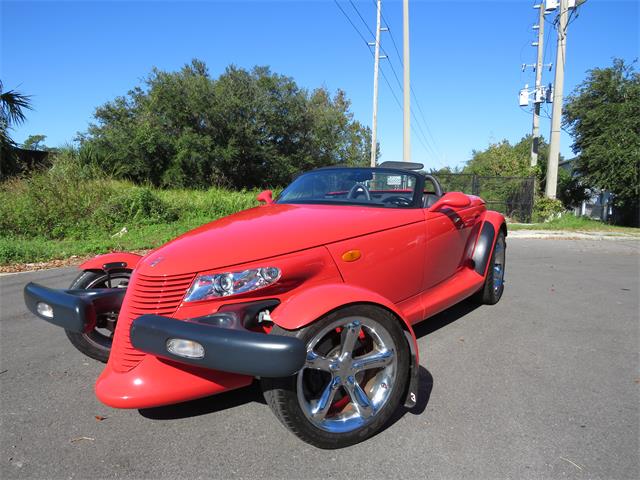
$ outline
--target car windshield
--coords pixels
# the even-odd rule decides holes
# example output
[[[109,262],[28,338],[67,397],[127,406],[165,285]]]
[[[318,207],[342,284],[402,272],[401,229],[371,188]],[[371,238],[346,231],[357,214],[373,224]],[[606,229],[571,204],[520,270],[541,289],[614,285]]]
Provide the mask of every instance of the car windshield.
[[[414,201],[418,177],[416,173],[392,170],[365,168],[329,168],[314,171],[301,175],[288,186],[278,198],[277,203],[296,204],[306,203],[317,204],[347,204],[397,208],[411,208],[415,205]]]

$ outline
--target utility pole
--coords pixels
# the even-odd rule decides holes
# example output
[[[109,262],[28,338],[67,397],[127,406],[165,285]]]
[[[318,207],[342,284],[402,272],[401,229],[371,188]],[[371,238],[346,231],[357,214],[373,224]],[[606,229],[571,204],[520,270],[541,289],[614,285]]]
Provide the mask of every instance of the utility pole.
[[[410,69],[409,36],[409,0],[403,0],[403,88],[403,159],[406,163],[411,161],[410,134]]]
[[[537,28],[538,32],[537,51],[537,60],[535,70],[535,82],[534,106],[532,130],[532,139],[530,161],[530,165],[533,167],[537,165],[539,149],[539,140],[540,136],[539,129],[541,102],[538,97],[542,87],[541,83],[543,64],[543,52],[545,13],[545,5],[542,3],[533,7],[539,9],[539,18]]]
[[[375,46],[374,63],[373,103],[372,133],[371,144],[371,157],[370,161],[371,167],[376,167],[377,147],[377,120],[378,98],[378,80],[380,53],[381,14],[381,0],[377,0],[377,9],[376,32]]]
[[[558,169],[560,148],[561,121],[562,113],[564,74],[564,70],[566,59],[566,43],[568,16],[568,0],[560,0],[560,9],[557,28],[558,33],[557,42],[557,52],[553,96],[553,103],[550,140],[550,147],[546,178],[545,196],[549,198],[556,198]]]

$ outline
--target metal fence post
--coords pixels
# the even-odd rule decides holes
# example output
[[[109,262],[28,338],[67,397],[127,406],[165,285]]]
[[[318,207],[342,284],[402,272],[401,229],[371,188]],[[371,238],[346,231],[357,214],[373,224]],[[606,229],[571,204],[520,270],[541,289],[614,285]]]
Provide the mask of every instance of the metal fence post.
[[[478,176],[475,174],[473,174],[472,179],[472,194],[478,196],[479,196],[479,187]]]

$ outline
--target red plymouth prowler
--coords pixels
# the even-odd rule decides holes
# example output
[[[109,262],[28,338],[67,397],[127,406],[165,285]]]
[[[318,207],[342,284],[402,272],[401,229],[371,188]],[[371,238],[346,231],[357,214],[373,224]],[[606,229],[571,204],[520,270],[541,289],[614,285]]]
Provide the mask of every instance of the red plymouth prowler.
[[[419,359],[412,326],[470,296],[485,305],[498,303],[504,288],[506,224],[502,214],[488,210],[483,199],[457,192],[444,192],[436,178],[421,171],[421,164],[386,162],[375,168],[327,167],[299,175],[274,201],[269,190],[257,196],[262,205],[212,222],[183,235],[142,257],[128,253],[103,254],[81,265],[81,273],[68,290],[54,290],[30,282],[24,289],[26,305],[37,317],[64,328],[71,343],[84,354],[107,363],[95,386],[97,397],[110,407],[141,409],[182,402],[245,387],[258,378],[266,400],[278,419],[300,439],[321,448],[339,448],[360,442],[380,431],[401,405],[412,406],[416,401]]]

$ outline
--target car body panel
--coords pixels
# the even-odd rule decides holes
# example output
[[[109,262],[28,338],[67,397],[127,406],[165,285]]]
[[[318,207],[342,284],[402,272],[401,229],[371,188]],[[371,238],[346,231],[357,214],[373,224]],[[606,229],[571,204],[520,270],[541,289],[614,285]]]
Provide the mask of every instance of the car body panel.
[[[103,265],[111,263],[123,263],[125,264],[123,268],[130,269],[135,269],[142,256],[133,253],[125,252],[113,252],[94,257],[86,261],[79,266],[79,269],[84,271],[89,270],[103,270]]]
[[[376,305],[392,313],[403,326],[412,355],[411,384],[415,384],[418,367],[417,341],[412,326],[468,297],[483,287],[489,258],[500,230],[506,231],[504,216],[489,210],[479,197],[457,194],[428,208],[417,208],[424,185],[424,180],[416,180],[415,202],[408,208],[390,208],[352,204],[294,204],[272,203],[240,212],[207,224],[183,235],[143,257],[135,254],[115,253],[99,256],[81,265],[82,270],[102,270],[105,264],[120,262],[133,271],[119,314],[109,360],[96,385],[96,394],[103,403],[116,408],[147,408],[186,401],[250,385],[252,376],[207,369],[147,353],[133,348],[130,337],[133,321],[147,314],[192,322],[244,303],[270,301],[274,307],[267,324],[252,325],[253,331],[268,334],[274,324],[286,330],[295,330],[311,324],[328,313],[344,306],[361,303]],[[183,298],[197,275],[236,272],[265,267],[277,267],[283,274],[276,283],[247,293],[186,303]]]
[[[95,392],[98,399],[103,403],[114,408],[135,409],[149,408],[182,402],[220,393],[250,385],[253,381],[253,377],[197,367],[158,358],[152,355],[145,355],[141,361],[133,370],[126,372],[118,372],[108,363],[95,384]]]
[[[426,235],[424,220],[411,224],[330,244],[327,246],[346,284],[362,287],[377,293],[392,302],[397,303],[419,293],[424,273],[424,262],[418,261],[425,257]],[[354,261],[345,261],[341,258],[344,253],[353,250],[360,252],[361,257]]]
[[[405,328],[410,334],[416,354],[416,360],[418,359],[416,338],[410,322],[404,315],[401,309],[386,297],[360,286],[350,285],[342,283],[327,283],[303,290],[288,298],[273,312],[272,319],[277,325],[288,330],[295,330],[308,325],[324,315],[342,306],[359,303],[375,304],[389,310],[403,322]]]
[[[348,205],[342,206],[318,205],[270,204],[236,213],[205,225],[183,235],[163,246],[147,257],[138,267],[144,274],[152,276],[173,275],[228,267],[252,261],[274,257],[350,238],[393,228],[420,221],[421,214],[419,209],[395,209]]]
[[[468,251],[467,246],[472,230],[485,208],[483,204],[477,204],[473,203],[467,207],[459,209],[445,207],[433,210],[429,209],[425,211],[425,228],[427,232],[428,240],[426,253],[427,257],[423,289],[428,289],[447,279],[464,266],[468,258]],[[447,252],[446,255],[435,253],[437,252]]]
[[[354,206],[284,205],[273,204],[249,210],[199,228],[158,249],[139,263],[130,284],[136,283],[135,274],[165,278],[169,272],[210,273],[274,266],[285,272],[281,280],[274,285],[257,291],[231,297],[190,303],[181,302],[171,317],[186,320],[219,311],[224,305],[271,298],[281,300],[270,317],[276,325],[289,330],[299,329],[337,308],[354,303],[376,304],[395,314],[407,332],[416,372],[418,363],[417,341],[412,326],[462,300],[481,288],[485,277],[474,271],[472,259],[481,225],[486,221],[495,222],[501,229],[502,215],[486,211],[485,203],[471,196],[471,205],[460,209],[445,207],[437,212],[426,209],[386,209]],[[120,351],[134,348],[128,343],[130,322],[122,321],[128,310],[125,298],[109,363],[96,383],[96,393],[102,402],[115,408],[144,408],[190,400],[249,385],[251,377],[201,369],[143,354],[139,362],[130,370],[119,371],[116,362]],[[279,234],[252,241],[254,259],[245,263],[243,255],[233,253],[250,248],[241,235],[247,235],[259,224],[258,231],[275,231]],[[354,249],[360,252],[358,260],[344,261],[341,255]],[[225,260],[214,260],[215,251]],[[321,245],[305,248],[304,244]]]
[[[499,213],[491,211],[485,211],[481,217],[482,225],[479,224],[479,233],[476,241],[472,258],[475,271],[482,276],[486,275],[486,269],[492,252],[499,233],[502,229],[506,237],[507,232],[506,225],[504,221],[504,217]]]

